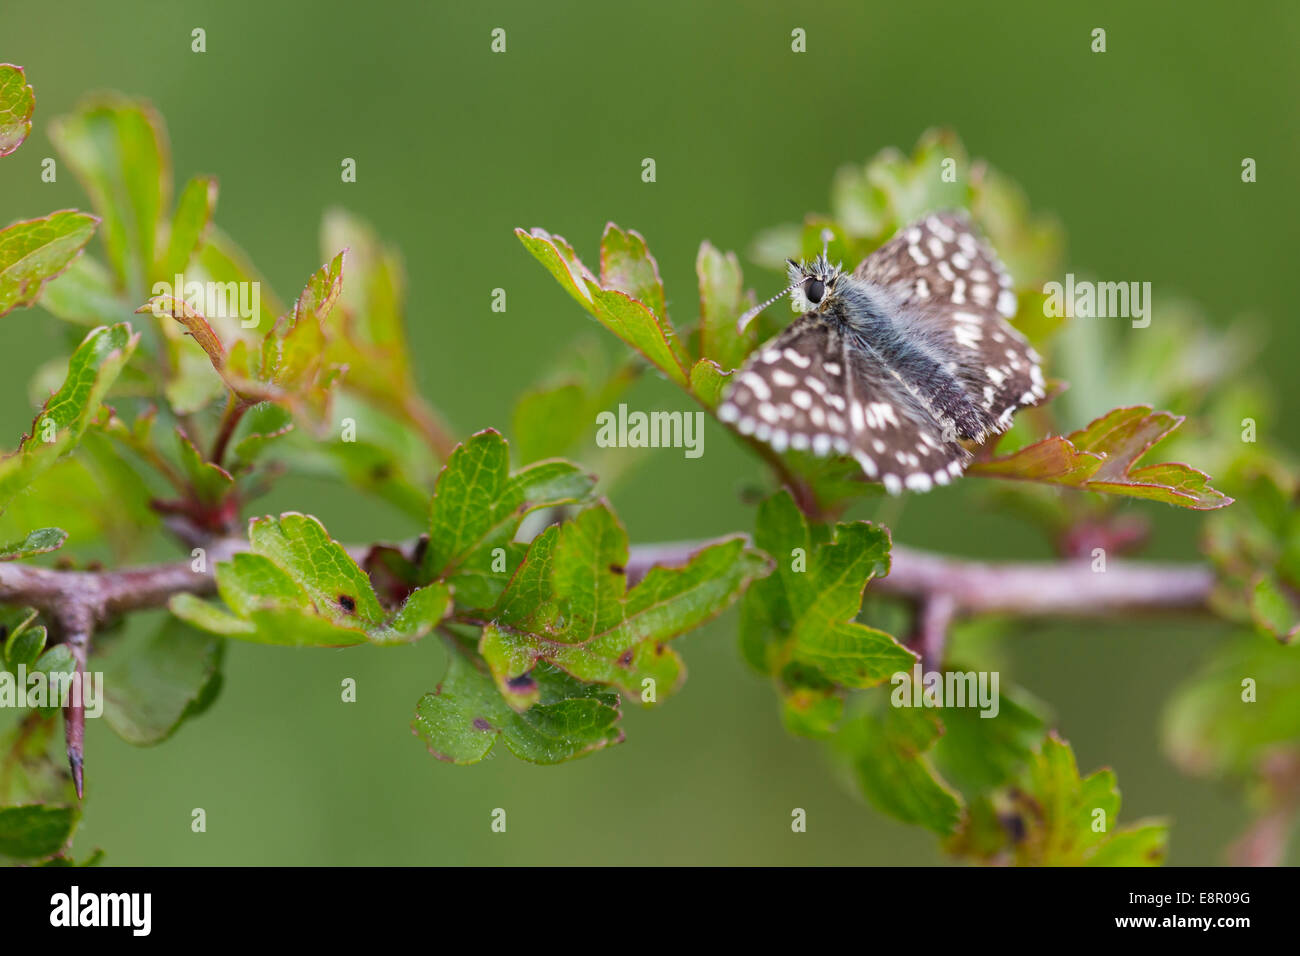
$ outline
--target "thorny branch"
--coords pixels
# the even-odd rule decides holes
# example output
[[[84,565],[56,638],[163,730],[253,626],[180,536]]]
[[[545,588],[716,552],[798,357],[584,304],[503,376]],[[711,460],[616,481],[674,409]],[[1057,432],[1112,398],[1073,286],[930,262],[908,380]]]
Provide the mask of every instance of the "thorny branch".
[[[1203,565],[1113,561],[1104,572],[1095,572],[1090,561],[1074,560],[1052,563],[984,563],[893,546],[890,575],[869,584],[872,591],[910,601],[917,609],[917,629],[911,643],[928,665],[941,665],[947,628],[957,617],[987,613],[1004,613],[1025,616],[1113,616],[1119,612],[1205,610],[1213,582],[1212,571]],[[223,538],[208,544],[201,571],[188,561],[101,571],[56,570],[13,563],[0,563],[0,603],[34,607],[45,615],[54,635],[68,645],[79,672],[84,673],[93,631],[121,613],[164,606],[172,596],[183,592],[205,597],[215,593],[214,565],[249,546],[245,539]],[[653,565],[682,565],[708,541],[633,546],[627,568],[629,584],[639,581]],[[65,712],[65,734],[69,761],[79,797],[83,793],[83,750],[84,716],[80,701],[73,701]],[[369,546],[348,549],[360,561]]]

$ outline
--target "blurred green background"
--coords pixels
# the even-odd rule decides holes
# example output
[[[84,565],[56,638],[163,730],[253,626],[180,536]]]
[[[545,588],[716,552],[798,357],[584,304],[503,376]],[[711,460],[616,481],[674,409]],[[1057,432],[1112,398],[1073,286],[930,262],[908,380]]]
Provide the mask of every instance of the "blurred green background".
[[[1278,383],[1277,413],[1260,431],[1296,446],[1294,288],[1300,142],[1300,6],[1293,3],[907,3],[487,3],[44,2],[6,2],[0,17],[0,60],[24,65],[38,97],[33,138],[0,167],[0,220],[26,218],[87,202],[70,174],[40,183],[48,122],[90,91],[109,88],[152,99],[168,122],[177,181],[202,172],[220,177],[218,219],[287,299],[320,263],[317,234],[323,209],[339,204],[367,218],[405,254],[411,287],[410,336],[423,389],[461,433],[508,422],[514,396],[594,326],[520,246],[511,229],[539,225],[566,236],[590,262],[607,219],[640,230],[657,256],[679,325],[694,313],[694,257],[701,238],[742,252],[760,229],[826,209],[832,172],[892,144],[909,152],[923,129],[944,124],[1025,188],[1035,208],[1056,213],[1069,233],[1068,267],[1109,279],[1151,281],[1157,297],[1187,295],[1219,323],[1254,314],[1270,335],[1255,376]],[[841,785],[818,745],[786,736],[771,689],[746,670],[735,649],[735,611],[682,642],[691,678],[662,711],[626,714],[627,743],[565,767],[534,768],[503,753],[479,767],[457,768],[434,761],[408,730],[417,697],[435,686],[444,662],[435,640],[413,648],[300,651],[231,644],[219,702],[160,748],[134,750],[93,720],[87,734],[89,797],[77,855],[99,844],[115,864],[932,863],[944,860],[930,834],[882,818]],[[1247,817],[1229,790],[1180,776],[1158,749],[1158,713],[1171,688],[1196,668],[1221,631],[1190,621],[1029,625],[1008,641],[1007,674],[1050,704],[1084,771],[1107,763],[1118,771],[1125,821],[1156,813],[1173,817],[1172,864],[1214,864]],[[714,426],[699,461],[656,451],[616,490],[614,503],[635,542],[715,535],[751,526],[736,489],[754,476],[753,464]],[[978,508],[961,485],[908,501],[894,524],[895,539],[965,555],[1046,557],[1046,546],[1028,528]],[[32,419],[26,383],[39,364],[63,351],[56,322],[35,309],[6,317],[0,431],[10,447]],[[312,511],[342,540],[408,536],[417,530],[384,504],[298,478],[255,507]],[[1133,506],[1158,518],[1156,557],[1191,560],[1201,516]],[[637,390],[639,407],[686,407],[668,385],[656,381]],[[777,278],[751,267],[746,280],[767,295]],[[358,679],[358,703],[339,702],[341,678]],[[808,833],[790,833],[791,808],[808,810]],[[357,158],[358,182],[340,183],[341,158]],[[208,833],[190,833],[191,808],[207,809]],[[1106,27],[1108,52],[1090,53],[1090,30]],[[1242,157],[1258,160],[1258,183],[1240,182]],[[492,28],[507,29],[508,53],[489,52]],[[207,54],[190,53],[190,30],[207,29]],[[508,289],[508,313],[489,311],[494,287]],[[489,832],[494,807],[508,810],[508,833]],[[791,29],[807,30],[808,53],[790,52]],[[657,160],[657,183],[640,181],[645,156]]]

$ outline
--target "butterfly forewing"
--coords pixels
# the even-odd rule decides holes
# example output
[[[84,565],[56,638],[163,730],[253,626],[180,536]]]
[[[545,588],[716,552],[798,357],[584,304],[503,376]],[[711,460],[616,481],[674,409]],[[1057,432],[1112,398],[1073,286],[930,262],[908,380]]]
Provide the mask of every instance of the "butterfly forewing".
[[[845,339],[836,329],[812,315],[805,315],[761,350],[739,372],[718,412],[721,420],[736,424],[737,430],[769,443],[779,452],[791,448],[823,456],[832,453],[854,455],[869,478],[883,482],[892,493],[906,486],[925,491],[958,475],[969,455],[957,442],[945,440],[938,426],[924,411],[903,383],[871,353],[846,347]]]
[[[852,436],[846,392],[847,366],[843,340],[839,332],[813,316],[806,314],[757,352],[738,373],[719,410],[720,420],[734,423],[741,434],[751,434],[783,452],[787,447],[825,455],[833,451],[844,455],[852,449]]]
[[[862,262],[853,275],[888,288],[904,308],[899,322],[914,324],[917,335],[942,343],[954,373],[977,404],[987,412],[999,431],[1007,428],[1016,409],[1034,404],[1046,395],[1039,357],[1021,334],[1006,321],[1015,314],[1017,306],[1010,275],[990,247],[976,235],[968,218],[960,213],[933,214],[906,227]]]

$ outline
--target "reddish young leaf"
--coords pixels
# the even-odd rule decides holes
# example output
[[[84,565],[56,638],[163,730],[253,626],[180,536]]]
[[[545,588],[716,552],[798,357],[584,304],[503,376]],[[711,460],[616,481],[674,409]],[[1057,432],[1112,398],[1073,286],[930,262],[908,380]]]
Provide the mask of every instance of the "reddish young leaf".
[[[1184,419],[1165,411],[1153,411],[1148,405],[1117,408],[1070,435],[1049,437],[1012,453],[970,466],[969,474],[1062,485],[1095,492],[1148,499],[1195,510],[1211,510],[1229,505],[1233,500],[1210,486],[1207,474],[1181,463],[1164,463],[1133,467],[1149,450],[1175,430]]]

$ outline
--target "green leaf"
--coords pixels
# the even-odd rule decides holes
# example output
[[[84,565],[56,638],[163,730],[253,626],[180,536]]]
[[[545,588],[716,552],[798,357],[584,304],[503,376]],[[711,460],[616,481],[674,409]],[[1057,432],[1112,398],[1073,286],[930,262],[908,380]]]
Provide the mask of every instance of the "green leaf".
[[[1300,630],[1300,598],[1289,594],[1275,575],[1260,575],[1250,594],[1251,617],[1262,632],[1289,644]]]
[[[68,767],[64,735],[57,710],[44,717],[37,711],[28,711],[23,719],[15,723],[0,739],[0,806],[16,806],[29,804],[64,805],[77,803]]]
[[[11,672],[16,672],[19,665],[24,665],[30,670],[44,652],[48,634],[45,625],[37,625],[32,627],[23,627],[10,633],[4,644],[4,663]]]
[[[786,224],[765,231],[754,245],[752,257],[766,267],[783,271],[786,257],[813,257],[822,250],[821,231],[830,227],[835,237],[831,244],[831,260],[841,259],[851,269],[901,228],[924,214],[947,209],[969,208],[973,218],[1006,263],[1019,291],[1041,290],[1044,282],[1058,273],[1063,246],[1063,231],[1053,218],[1033,215],[1022,191],[982,159],[973,162],[957,136],[949,130],[929,130],[922,134],[911,157],[891,147],[881,151],[863,166],[847,166],[838,171],[831,186],[831,218],[810,217],[803,225]]]
[[[234,614],[226,614],[187,595],[178,595],[168,604],[174,614],[201,630],[261,643],[301,646],[343,646],[365,642],[380,644],[407,643],[423,637],[447,615],[451,606],[451,590],[440,582],[411,591],[403,600],[381,605],[369,578],[340,544],[331,538],[316,518],[296,513],[284,513],[278,519],[267,516],[250,522],[251,552],[237,553],[230,561],[218,563],[215,570],[218,593]]]
[[[1018,865],[1160,865],[1166,852],[1167,826],[1155,820],[1127,828],[1118,828],[1120,797],[1114,773],[1108,769],[1098,770],[1086,778],[1080,778],[1074,755],[1069,745],[1053,734],[1047,737],[1027,769],[1022,786],[1013,796],[1023,827],[1023,837],[1015,842],[1014,855]]]
[[[101,325],[109,325],[129,319],[135,310],[121,296],[111,272],[98,260],[86,255],[76,256],[55,282],[47,282],[39,295],[38,304],[59,319],[90,328]]]
[[[54,145],[81,182],[103,222],[102,235],[111,265],[126,289],[130,300],[140,301],[149,287],[150,273],[157,258],[159,222],[170,202],[171,184],[170,160],[161,118],[145,103],[112,96],[85,105],[72,115],[55,119],[49,132]]]
[[[24,806],[0,807],[0,856],[21,860],[32,860],[54,855],[69,841],[78,823],[80,814],[78,808],[70,806],[32,805]]]
[[[340,209],[331,209],[324,217],[321,230],[321,252],[328,257],[337,249],[348,249],[349,281],[345,284],[338,303],[343,313],[349,315],[354,344],[364,344],[382,353],[381,369],[390,378],[378,384],[381,391],[401,391],[409,380],[409,365],[403,316],[406,295],[404,270],[397,249],[383,244],[367,222]]]
[[[235,434],[232,451],[241,468],[250,466],[285,436],[293,430],[292,416],[284,407],[270,402],[264,402],[253,406],[245,413]]]
[[[141,471],[99,428],[99,423],[84,432],[75,452],[54,462],[38,479],[6,504],[0,519],[0,539],[24,538],[29,529],[58,525],[81,547],[104,547],[106,557],[119,562],[139,559],[139,544],[159,527],[159,515],[150,509],[150,500],[156,492],[141,476]]]
[[[169,608],[179,618],[200,630],[226,637],[248,637],[257,633],[257,627],[253,622],[240,617],[188,593],[180,593],[170,599]]]
[[[959,797],[935,771],[929,753],[943,732],[942,722],[933,710],[890,706],[889,695],[881,689],[855,697],[853,709],[833,741],[834,748],[848,764],[858,785],[869,802],[879,810],[902,821],[918,825],[945,836],[954,832],[960,819],[962,805]]]
[[[662,287],[657,285],[657,268],[639,236],[609,224],[602,245],[602,260],[608,247],[616,267],[598,280],[578,258],[565,239],[537,228],[529,232],[516,228],[516,234],[524,245],[590,314],[679,385],[687,386],[689,359],[668,318],[655,310],[653,303],[659,301],[661,309]],[[649,304],[618,287],[621,283],[652,299]],[[652,282],[647,278],[652,271],[655,278]]]
[[[98,221],[96,217],[73,210],[62,210],[41,218],[14,223],[0,231],[0,317],[18,307],[30,305],[36,301],[46,283],[63,272],[78,255],[93,235]]]
[[[573,248],[563,237],[550,234],[545,229],[535,228],[529,232],[517,227],[515,233],[528,251],[543,264],[570,295],[591,314],[595,315],[594,301],[588,288],[588,280],[598,283],[596,277],[578,258]]]
[[[1133,467],[1149,450],[1175,430],[1184,419],[1167,412],[1153,412],[1149,406],[1134,406],[1115,409],[1066,437],[1052,436],[1007,455],[971,465],[967,474],[1048,483],[1108,494],[1148,499],[1195,510],[1212,510],[1231,504],[1232,499],[1209,486],[1209,476],[1186,465],[1174,463],[1155,464]]]
[[[640,696],[646,689],[645,680],[654,680],[654,703],[677,687],[685,675],[682,660],[665,642],[712,619],[734,601],[750,581],[769,572],[770,563],[739,537],[703,548],[682,568],[653,567],[634,588],[626,589],[627,536],[608,507],[598,505],[586,509],[570,522],[548,528],[531,543],[526,559],[514,574],[480,640],[479,649],[490,668],[502,695],[518,711],[537,703],[539,690],[529,673],[541,662],[552,663],[579,680],[615,686],[630,696]]]
[[[22,67],[10,64],[0,64],[0,157],[11,155],[31,132],[31,120],[35,106],[34,89],[27,83]]]
[[[523,392],[516,401],[513,412],[511,443],[518,461],[531,462],[553,457],[580,456],[584,462],[594,465],[608,489],[637,459],[639,454],[623,449],[604,449],[595,444],[599,414],[616,404],[646,367],[638,358],[631,358],[609,367],[599,338],[585,337],[564,349],[556,367],[537,385]]]
[[[297,471],[342,481],[366,493],[387,501],[415,520],[427,519],[430,487],[436,470],[436,462],[427,446],[405,424],[367,406],[361,418],[338,409],[333,420],[352,417],[359,426],[361,438],[345,441],[342,435],[322,442],[300,429],[284,442],[276,457]],[[350,410],[363,407],[347,394],[338,397]]]
[[[720,403],[722,394],[730,379],[732,372],[724,372],[713,359],[699,359],[692,368],[690,376],[690,390],[709,408],[715,408]]]
[[[174,618],[166,621],[154,635],[134,646],[116,646],[103,664],[105,696],[104,715],[109,726],[127,742],[137,745],[153,745],[170,737],[214,683],[220,680],[219,669],[224,645],[219,639],[192,629]]]
[[[1045,719],[1033,710],[1029,701],[1014,688],[998,688],[996,715],[975,706],[955,706],[942,708],[941,717],[945,733],[933,749],[934,762],[945,778],[969,798],[1003,785],[1016,778],[1039,750],[1047,731]]]
[[[472,554],[478,563],[470,562],[471,568],[486,564],[491,549],[511,540],[525,514],[540,508],[573,503],[586,499],[594,484],[594,478],[565,461],[543,461],[511,474],[507,444],[499,433],[490,429],[475,434],[452,453],[438,479],[430,509],[430,538],[425,560],[427,578],[444,577],[466,564]]]
[[[1096,867],[1132,867],[1161,865],[1166,857],[1169,834],[1169,826],[1163,823],[1146,823],[1124,827],[1103,843],[1085,860],[1084,865]]]
[[[325,425],[334,390],[345,368],[330,361],[327,352],[328,339],[324,323],[341,292],[345,252],[341,252],[312,275],[293,308],[274,323],[257,344],[238,336],[229,347],[207,318],[182,299],[167,295],[156,295],[136,311],[175,319],[202,349],[214,369],[231,391],[247,403],[281,402],[319,429]],[[204,393],[196,407],[202,407],[210,396]]]
[[[424,695],[418,704],[412,729],[438,759],[457,764],[472,764],[485,758],[501,738],[513,755],[533,763],[554,764],[585,755],[623,740],[623,732],[616,725],[620,718],[618,693],[580,682],[545,664],[532,674],[538,689],[538,703],[522,714],[511,709],[497,691],[481,662],[453,649],[447,673],[434,693]]]
[[[1300,751],[1300,645],[1287,645],[1249,632],[1238,635],[1218,649],[1206,666],[1177,690],[1167,705],[1162,722],[1162,736],[1165,749],[1184,772],[1200,776],[1257,779],[1272,761],[1275,765],[1285,754]]]
[[[832,207],[834,216],[852,235],[886,238],[900,227],[929,212],[967,206],[970,188],[970,159],[958,138],[952,132],[930,130],[922,136],[912,156],[908,157],[894,149],[885,149],[863,167],[845,167],[839,170],[832,186]],[[945,175],[946,161],[951,161],[952,176]]]
[[[219,466],[206,460],[181,427],[178,425],[175,432],[182,472],[185,476],[197,500],[204,505],[213,505],[222,501],[233,488],[234,480],[230,474]]]
[[[276,317],[284,312],[285,308],[272,289],[270,284],[254,267],[242,249],[214,225],[209,225],[191,268],[196,264],[209,281],[226,285],[231,282],[251,288],[255,286],[260,290],[256,314],[250,317],[252,329],[263,335],[274,325]]]
[[[101,849],[97,848],[92,854],[83,861],[79,863],[68,857],[57,855],[36,865],[43,867],[95,867],[101,865],[106,853]]]
[[[356,623],[367,629],[377,626],[383,621],[384,613],[367,577],[341,545],[331,539],[319,521],[309,516],[289,512],[278,520],[268,517],[251,521],[249,535],[254,553],[265,557],[284,570],[305,590],[317,608],[330,608],[338,619]]]
[[[565,454],[581,442],[582,438],[593,426],[594,416],[590,414],[588,397],[583,387],[575,383],[566,383],[554,387],[534,389],[524,393],[515,405],[512,422],[512,431],[516,453],[522,461],[533,461]]]
[[[217,181],[211,177],[196,177],[187,183],[178,200],[172,220],[165,250],[153,272],[168,281],[174,281],[173,276],[183,274],[201,243],[214,214],[218,192]]]
[[[67,532],[57,528],[44,528],[30,532],[22,541],[13,541],[0,545],[0,561],[9,561],[22,559],[35,555],[52,552],[61,548],[67,538]]]
[[[871,578],[889,572],[889,532],[866,522],[836,524],[833,540],[827,540],[830,528],[810,529],[788,492],[782,491],[760,505],[754,543],[774,558],[779,573],[749,590],[742,619],[742,640],[747,658],[764,672],[773,673],[789,661],[816,669],[833,683],[847,687],[869,687],[880,683],[898,671],[909,671],[917,658],[887,633],[856,622],[865,587]]]
[[[278,388],[297,414],[305,414],[317,425],[324,425],[333,388],[343,368],[331,362],[326,353],[327,337],[324,323],[341,293],[346,249],[313,274],[290,312],[280,318],[264,338],[260,353],[260,366],[252,363],[239,372],[252,380]]]
[[[1237,478],[1236,486],[1242,493],[1236,506],[1214,513],[1204,525],[1203,549],[1213,562],[1218,580],[1210,601],[1215,611],[1226,618],[1251,625],[1275,638],[1285,638],[1298,619],[1292,595],[1300,592],[1300,490],[1288,468],[1267,458],[1249,465],[1247,472]]]
[[[643,237],[633,229],[625,231],[611,222],[606,225],[601,244],[601,286],[608,290],[618,290],[641,302],[663,322],[667,322],[664,290],[657,263],[649,252]]]
[[[98,411],[104,396],[130,358],[139,339],[127,323],[98,328],[88,334],[70,359],[68,372],[62,387],[47,402],[34,421],[31,435],[24,437],[17,451],[0,460],[0,502],[4,502],[32,483],[36,477],[74,447]]]
[[[815,669],[793,664],[785,668],[780,676],[778,689],[781,697],[783,723],[791,734],[813,738],[825,738],[831,735],[840,722],[844,709],[844,695],[841,689]]]
[[[35,662],[34,669],[43,671],[49,674],[72,674],[76,668],[76,663],[69,648],[64,644],[57,644],[44,652]]]
[[[382,243],[368,223],[341,210],[328,211],[322,224],[322,249],[327,256],[334,249],[348,249],[348,277],[337,305],[328,315],[326,364],[347,367],[343,388],[359,395],[419,433],[428,447],[440,448],[447,429],[433,409],[419,397],[410,361],[411,352],[405,331],[406,281],[401,258],[395,249]]]
[[[685,386],[688,382],[687,364],[690,360],[684,356],[674,332],[665,322],[661,323],[653,312],[644,304],[620,291],[603,289],[593,282],[589,282],[588,288],[596,307],[598,318],[617,335],[639,352],[677,384]]]
[[[737,333],[737,319],[754,304],[753,296],[745,293],[740,265],[735,252],[722,253],[706,241],[701,244],[696,262],[700,299],[700,357],[713,359],[720,371],[738,368],[748,354],[757,347],[757,328],[752,324],[742,333]]]

